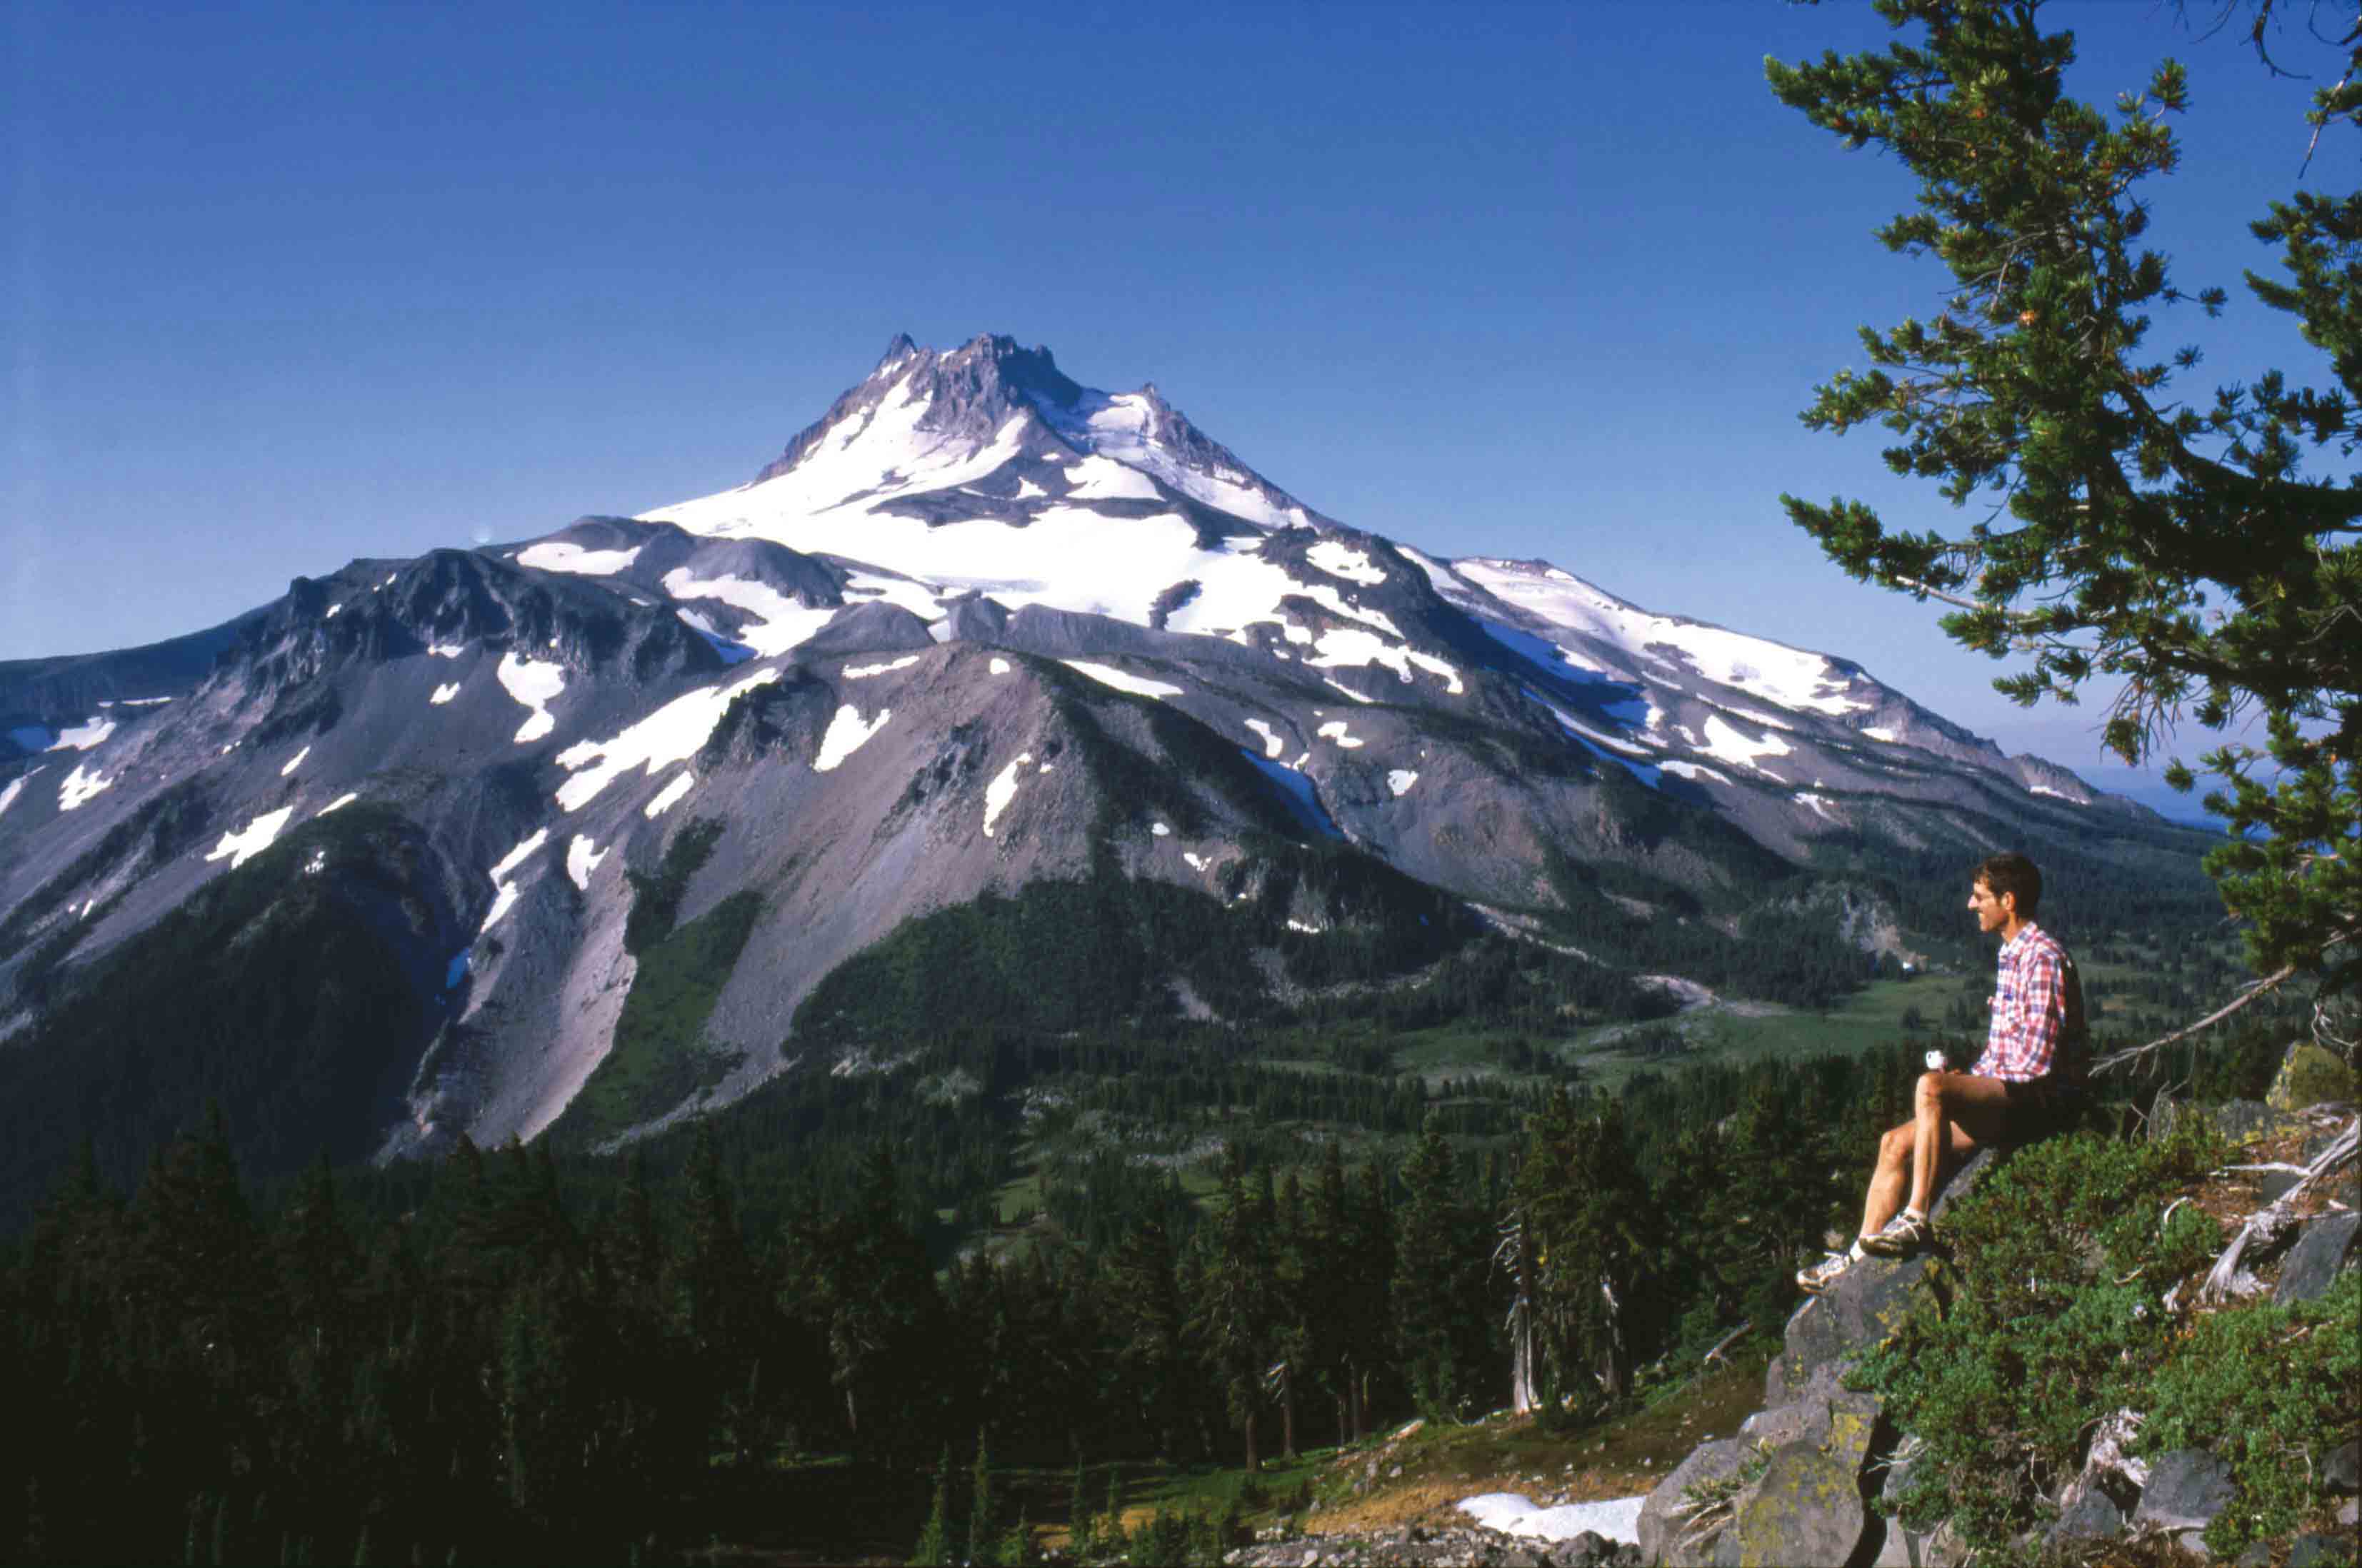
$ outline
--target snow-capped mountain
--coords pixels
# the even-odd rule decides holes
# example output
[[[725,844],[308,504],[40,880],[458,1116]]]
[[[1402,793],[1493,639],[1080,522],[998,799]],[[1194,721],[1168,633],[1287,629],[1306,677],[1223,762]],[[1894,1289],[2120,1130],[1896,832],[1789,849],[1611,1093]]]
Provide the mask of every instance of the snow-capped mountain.
[[[1109,396],[1068,379],[1046,350],[987,336],[944,353],[897,338],[875,369],[744,486],[632,517],[587,518],[535,541],[349,564],[222,628],[145,650],[0,666],[0,1036],[29,1036],[85,974],[249,861],[380,890],[351,900],[421,1008],[411,1054],[382,1065],[394,1091],[355,1108],[387,1152],[538,1133],[561,1113],[607,1057],[640,965],[626,927],[672,866],[680,923],[755,895],[703,1033],[731,1066],[704,1089],[723,1101],[800,1064],[797,1006],[827,973],[919,915],[1044,881],[1113,875],[1170,883],[1309,939],[1355,914],[1271,868],[1291,841],[1380,862],[1504,925],[1527,927],[1569,903],[1564,867],[1610,864],[1736,910],[1767,872],[1849,865],[1882,845],[1972,849],[2027,832],[2101,844],[2157,819],[2035,757],[2009,758],[1844,660],[1634,606],[1549,563],[1440,557],[1333,521],[1267,481],[1148,389]],[[359,806],[370,830],[331,832],[322,820]]]

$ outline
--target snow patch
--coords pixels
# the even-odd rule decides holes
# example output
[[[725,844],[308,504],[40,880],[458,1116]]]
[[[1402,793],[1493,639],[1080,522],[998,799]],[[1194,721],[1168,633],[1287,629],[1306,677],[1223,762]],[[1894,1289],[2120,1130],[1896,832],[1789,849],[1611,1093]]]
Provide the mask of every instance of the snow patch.
[[[1465,1497],[1457,1507],[1487,1529],[1554,1541],[1566,1541],[1586,1530],[1617,1541],[1638,1544],[1638,1521],[1646,1496],[1541,1508],[1518,1493],[1496,1493]]]
[[[548,735],[555,729],[555,719],[546,706],[563,693],[566,685],[564,665],[556,663],[534,661],[511,652],[504,654],[496,673],[502,686],[515,701],[532,711],[513,737],[517,743],[528,743]]]
[[[94,716],[80,725],[60,731],[55,741],[45,749],[52,751],[69,749],[87,751],[105,741],[117,727],[114,719]]]
[[[1824,818],[1832,821],[1839,820],[1831,809],[1832,802],[1828,797],[1810,792],[1796,792],[1792,798],[1807,806]]]
[[[1899,731],[1890,728],[1874,726],[1865,728],[1860,732],[1872,739],[1888,743],[1903,743],[1904,738]]]
[[[914,653],[889,662],[855,667],[846,667],[841,672],[844,678],[852,679],[866,678],[905,668],[918,662],[920,655]]]
[[[1349,736],[1347,720],[1333,720],[1320,725],[1316,732],[1319,737],[1333,740],[1340,747],[1347,749],[1359,749],[1364,742],[1360,739]]]
[[[458,696],[461,688],[460,683],[455,682],[438,685],[430,697],[430,704],[435,705],[447,704]]]
[[[766,583],[727,576],[712,579],[695,579],[685,566],[669,571],[663,579],[664,588],[676,599],[712,598],[756,618],[739,633],[739,640],[763,656],[774,656],[789,651],[820,631],[841,606],[806,607]]]
[[[343,795],[315,813],[315,817],[324,817],[351,804],[359,798],[358,792]]]
[[[1160,499],[1160,493],[1153,482],[1140,471],[1106,458],[1092,455],[1064,470],[1069,485],[1068,499]]]
[[[11,780],[4,786],[0,786],[0,813],[4,813],[16,800],[28,779],[41,770],[36,769],[25,774]]]
[[[1285,922],[1289,930],[1306,934],[1322,934],[1325,928],[1316,925],[1305,923],[1291,917]]]
[[[598,851],[594,841],[587,836],[578,834],[569,841],[566,867],[568,875],[579,890],[587,891],[590,874],[606,857],[606,852]]]
[[[428,652],[431,656],[448,658],[458,658],[467,651],[464,644],[438,644],[430,645]]]
[[[1280,756],[1284,749],[1284,740],[1264,719],[1250,718],[1245,721],[1246,727],[1257,733],[1264,741],[1267,757],[1275,759]]]
[[[513,556],[518,565],[537,570],[578,575],[608,576],[627,569],[641,552],[642,545],[624,550],[589,550],[570,543],[552,541],[536,543]]]
[[[1705,739],[1701,750],[1719,760],[1777,777],[1753,760],[1759,755],[1788,755],[1792,749],[1774,733],[1768,732],[1759,740],[1750,740],[1716,715],[1708,715],[1703,725]]]
[[[2092,804],[2088,798],[2039,784],[2030,784],[2026,787],[2030,793],[2061,799],[2081,806],[2087,806]]]
[[[890,718],[890,709],[880,709],[875,719],[865,724],[855,707],[848,704],[840,707],[823,738],[820,751],[812,764],[815,772],[831,772],[878,732]]]
[[[94,770],[87,770],[83,764],[79,764],[61,781],[59,803],[60,811],[71,811],[78,808],[98,794],[111,787],[113,781],[100,776]]]
[[[1152,831],[1153,836],[1161,838],[1170,836],[1172,830],[1168,825],[1161,821],[1152,824]]]
[[[1021,754],[1005,766],[988,784],[985,795],[984,836],[993,837],[995,824],[1002,813],[1013,800],[1017,786],[1017,776],[1023,766],[1033,760],[1030,752]]]
[[[892,603],[910,611],[922,620],[934,620],[939,614],[935,593],[926,586],[907,577],[889,577],[856,572],[848,575],[844,592],[875,598],[877,602]]]
[[[1307,559],[1314,565],[1334,576],[1367,586],[1375,586],[1387,581],[1387,574],[1374,565],[1366,553],[1333,540],[1324,540],[1313,545],[1306,552]]]
[[[1204,872],[1210,862],[1192,851],[1183,851],[1183,859],[1194,871]]]
[[[1727,785],[1733,783],[1731,779],[1716,769],[1686,761],[1667,761],[1661,764],[1662,771],[1672,773],[1694,784],[1703,775]]]
[[[292,776],[308,756],[310,746],[306,745],[284,764],[281,770],[281,777]]]
[[[643,808],[645,817],[653,819],[661,816],[688,794],[695,782],[692,774],[685,769]]]
[[[1323,676],[1324,682],[1341,693],[1360,703],[1366,704],[1374,703],[1376,699],[1360,693],[1338,681],[1334,677]]]
[[[1371,631],[1336,628],[1321,635],[1318,641],[1319,657],[1307,661],[1312,667],[1323,669],[1379,663],[1394,671],[1401,683],[1413,683],[1413,665],[1437,674],[1447,680],[1449,695],[1461,695],[1464,689],[1453,666],[1441,660],[1404,646],[1391,646]]]
[[[1416,783],[1419,775],[1416,771],[1395,769],[1387,773],[1387,782],[1393,795],[1399,797],[1407,793]]]
[[[1005,674],[1010,672],[1011,666],[1007,659],[995,656],[989,661],[988,670],[990,674],[996,675]]]
[[[1714,627],[1645,611],[1552,567],[1542,572],[1517,563],[1473,559],[1452,563],[1452,572],[1504,601],[1518,605],[1558,626],[1587,635],[1632,655],[1679,667],[1658,650],[1671,649],[1701,675],[1787,708],[1838,715],[1870,708],[1873,704],[1847,696],[1852,679],[1825,656]]]
[[[203,857],[208,862],[228,858],[234,870],[270,846],[291,817],[294,807],[289,806],[254,817],[241,831],[225,833],[216,847]]]
[[[509,879],[512,873],[542,847],[548,838],[548,828],[544,827],[517,845],[493,867],[489,874],[495,887],[494,902],[480,930],[480,935],[490,928],[514,903],[518,895],[515,884]]]
[[[1117,667],[1087,661],[1067,659],[1061,662],[1097,681],[1114,688],[1142,696],[1160,699],[1185,694],[1184,687],[1131,674]]]
[[[688,760],[701,748],[731,703],[740,694],[778,679],[778,668],[764,668],[730,685],[707,688],[683,695],[607,741],[583,741],[557,754],[557,764],[577,774],[559,786],[555,798],[563,810],[570,814],[592,800],[611,783],[634,766],[644,766],[651,778],[668,764]]]

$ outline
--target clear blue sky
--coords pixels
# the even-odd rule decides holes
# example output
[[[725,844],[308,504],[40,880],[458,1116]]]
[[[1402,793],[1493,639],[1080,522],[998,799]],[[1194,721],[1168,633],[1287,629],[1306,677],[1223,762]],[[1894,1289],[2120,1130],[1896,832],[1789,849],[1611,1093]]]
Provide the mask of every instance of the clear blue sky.
[[[1887,479],[1871,438],[1813,436],[1795,421],[1814,382],[1859,357],[1854,325],[1932,311],[1943,281],[1932,264],[1887,257],[1868,231],[1908,200],[1902,170],[1871,152],[1847,154],[1769,97],[1760,61],[1884,40],[1885,27],[1854,4],[1057,6],[116,6],[14,0],[6,34],[8,393],[0,528],[0,659],[128,645],[213,624],[350,558],[544,532],[588,511],[629,512],[741,483],[871,365],[894,331],[944,346],[988,330],[1050,345],[1078,380],[1114,390],[1148,381],[1271,479],[1345,521],[1441,552],[1546,557],[1638,603],[1842,654],[2014,751],[2035,750],[2098,776],[2097,707],[2022,713],[1989,691],[1994,667],[1943,640],[1927,609],[1848,582],[1780,514],[1777,492],[1862,494],[1919,526],[1952,522],[1932,490]],[[2237,274],[2268,259],[2241,225],[2297,179],[2306,84],[2271,80],[2232,34],[2197,38],[2167,7],[2125,0],[2056,7],[2083,38],[2078,93],[2105,101],[2171,52],[2192,67],[2185,170],[2151,190],[2179,281],[2234,287],[2225,323],[2164,322],[2158,341],[2202,340],[2222,378],[2305,359],[2284,323],[2246,298]],[[2354,148],[2325,144],[2312,181],[2349,180]],[[2309,67],[2322,52],[2291,32],[2284,52]]]

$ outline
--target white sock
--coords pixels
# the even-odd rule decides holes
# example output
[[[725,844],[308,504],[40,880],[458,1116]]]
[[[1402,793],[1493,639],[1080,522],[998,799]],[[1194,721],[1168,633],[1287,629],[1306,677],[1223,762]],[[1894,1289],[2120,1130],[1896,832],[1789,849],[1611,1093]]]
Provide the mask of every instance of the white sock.
[[[1868,1255],[1859,1235],[1847,1254],[1850,1262],[1858,1263],[1864,1260]]]
[[[1925,1212],[1915,1207],[1906,1206],[1903,1212],[1905,1217],[1923,1224],[1926,1223],[1928,1216]]]

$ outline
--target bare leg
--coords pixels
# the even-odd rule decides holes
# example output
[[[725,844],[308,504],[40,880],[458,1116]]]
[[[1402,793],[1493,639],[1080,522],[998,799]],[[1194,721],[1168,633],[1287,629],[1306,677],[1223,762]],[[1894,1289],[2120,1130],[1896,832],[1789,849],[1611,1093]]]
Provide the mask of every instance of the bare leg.
[[[1890,1129],[1882,1135],[1877,1165],[1870,1183],[1860,1235],[1875,1234],[1902,1208],[1909,1183],[1915,1135],[1915,1123],[1906,1123]]]
[[[1983,1144],[2000,1141],[2005,1136],[2007,1122],[2007,1090],[2003,1080],[1954,1072],[1928,1072],[1919,1079],[1915,1098],[1912,1158],[1911,1207],[1925,1214],[1932,1202],[1942,1154],[1963,1156]]]

